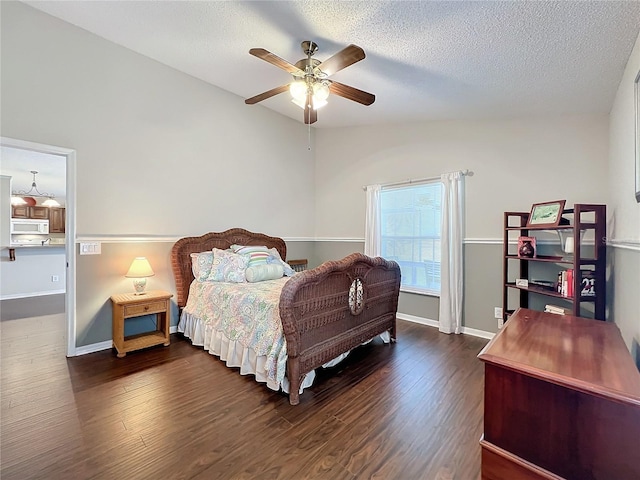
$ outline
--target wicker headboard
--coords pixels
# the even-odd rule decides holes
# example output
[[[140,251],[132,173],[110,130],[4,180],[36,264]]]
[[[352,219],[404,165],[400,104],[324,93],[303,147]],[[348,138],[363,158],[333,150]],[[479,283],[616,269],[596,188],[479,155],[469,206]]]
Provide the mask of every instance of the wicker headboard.
[[[191,253],[195,253],[209,251],[213,248],[226,249],[234,244],[243,245],[265,246],[269,248],[276,248],[279,252],[282,259],[286,261],[286,244],[282,238],[269,236],[261,233],[255,233],[239,228],[234,228],[220,233],[214,232],[197,237],[188,237],[178,240],[174,245],[171,252],[171,260],[177,292],[177,306],[182,309],[186,304],[190,286],[194,278],[191,263]]]

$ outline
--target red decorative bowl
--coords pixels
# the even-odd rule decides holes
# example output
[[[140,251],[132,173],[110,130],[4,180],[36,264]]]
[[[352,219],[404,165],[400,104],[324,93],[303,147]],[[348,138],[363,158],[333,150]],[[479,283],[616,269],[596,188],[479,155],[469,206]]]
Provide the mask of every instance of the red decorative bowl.
[[[23,197],[23,200],[30,206],[35,206],[36,204],[37,203],[35,198],[31,197]]]

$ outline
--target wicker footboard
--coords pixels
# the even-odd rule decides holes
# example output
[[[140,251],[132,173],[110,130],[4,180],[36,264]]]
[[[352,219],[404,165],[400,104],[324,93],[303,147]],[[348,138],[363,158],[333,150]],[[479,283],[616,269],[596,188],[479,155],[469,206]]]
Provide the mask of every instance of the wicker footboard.
[[[290,402],[293,406],[299,403],[299,388],[306,374],[341,354],[354,348],[384,331],[389,331],[395,342],[396,316],[400,284],[400,269],[397,263],[354,253],[339,261],[326,262],[317,268],[300,273],[290,279],[284,286],[280,300],[280,314],[287,343],[288,362],[287,366],[290,385]]]

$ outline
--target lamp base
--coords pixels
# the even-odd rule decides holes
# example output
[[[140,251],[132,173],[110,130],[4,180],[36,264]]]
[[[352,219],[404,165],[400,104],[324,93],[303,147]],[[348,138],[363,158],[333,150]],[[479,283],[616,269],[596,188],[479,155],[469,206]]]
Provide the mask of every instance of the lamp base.
[[[133,280],[133,283],[135,291],[134,294],[137,295],[142,295],[146,294],[145,290],[147,281],[146,278],[137,278]]]

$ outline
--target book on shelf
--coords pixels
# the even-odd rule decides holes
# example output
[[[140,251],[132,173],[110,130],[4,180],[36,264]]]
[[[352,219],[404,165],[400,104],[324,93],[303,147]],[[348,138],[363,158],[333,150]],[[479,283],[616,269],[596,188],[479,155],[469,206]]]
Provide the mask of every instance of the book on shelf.
[[[556,288],[557,282],[544,280],[534,279],[533,279],[529,281],[529,285],[542,289],[554,291]]]
[[[574,293],[574,269],[568,269],[566,270],[561,270],[558,274],[557,292],[566,297],[573,297]]]
[[[546,304],[544,312],[549,313],[561,315],[570,315],[572,312],[568,309],[555,305],[550,304]]]

